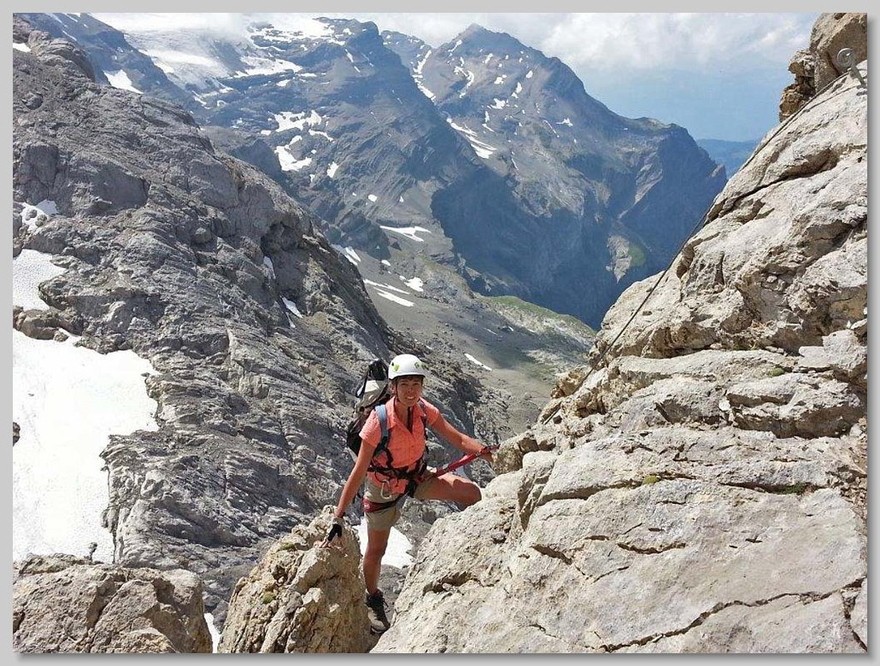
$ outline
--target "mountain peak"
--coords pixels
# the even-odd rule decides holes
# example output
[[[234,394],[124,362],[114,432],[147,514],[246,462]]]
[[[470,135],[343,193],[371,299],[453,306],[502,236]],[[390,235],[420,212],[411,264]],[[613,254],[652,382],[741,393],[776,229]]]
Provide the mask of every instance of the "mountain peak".
[[[487,30],[487,29],[480,25],[475,23],[471,23],[464,31],[459,34],[459,38],[467,38],[471,37],[480,33],[486,33],[491,32]]]
[[[520,51],[527,49],[519,40],[504,32],[497,32],[484,27],[477,23],[472,23],[451,42],[455,44],[460,42],[468,47],[487,48],[499,51],[511,52]]]

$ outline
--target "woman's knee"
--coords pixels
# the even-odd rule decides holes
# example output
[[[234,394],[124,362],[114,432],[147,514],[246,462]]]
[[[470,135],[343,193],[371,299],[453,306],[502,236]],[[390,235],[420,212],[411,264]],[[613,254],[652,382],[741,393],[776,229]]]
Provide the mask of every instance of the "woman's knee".
[[[387,537],[383,539],[381,538],[368,539],[367,545],[365,550],[364,557],[370,559],[381,559],[386,552],[388,539]]]
[[[466,507],[476,503],[482,499],[481,490],[479,486],[472,482],[467,482],[461,485],[463,485],[461,492],[459,503]]]

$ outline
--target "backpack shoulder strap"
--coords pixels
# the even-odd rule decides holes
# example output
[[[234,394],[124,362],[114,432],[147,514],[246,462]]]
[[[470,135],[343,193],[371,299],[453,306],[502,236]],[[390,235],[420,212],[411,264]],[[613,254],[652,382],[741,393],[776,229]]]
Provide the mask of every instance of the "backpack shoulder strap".
[[[427,430],[428,426],[427,419],[427,414],[424,401],[421,398],[418,402],[419,408],[420,413],[423,424],[423,429]]]
[[[381,437],[379,442],[373,455],[374,459],[379,454],[384,452],[387,461],[386,466],[388,468],[393,467],[393,457],[391,451],[388,447],[388,443],[390,435],[387,419],[387,403],[383,403],[376,406],[374,409],[379,420],[381,432]]]
[[[386,448],[389,437],[389,432],[387,420],[387,407],[385,403],[383,403],[376,406],[375,409],[379,421],[381,432],[381,438],[376,450],[377,452]]]

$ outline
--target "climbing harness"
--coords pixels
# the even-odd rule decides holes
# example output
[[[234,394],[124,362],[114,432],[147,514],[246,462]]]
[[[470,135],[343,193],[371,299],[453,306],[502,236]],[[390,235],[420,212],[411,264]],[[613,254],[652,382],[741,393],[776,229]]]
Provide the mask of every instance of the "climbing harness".
[[[480,456],[497,450],[498,446],[485,446],[479,452],[467,454],[456,460],[436,470],[429,471],[423,457],[418,473],[409,480],[406,491],[396,497],[385,502],[376,502],[363,498],[363,505],[365,513],[370,513],[392,507],[401,501],[404,497],[413,496],[418,485],[432,478],[439,477],[465,466]]]

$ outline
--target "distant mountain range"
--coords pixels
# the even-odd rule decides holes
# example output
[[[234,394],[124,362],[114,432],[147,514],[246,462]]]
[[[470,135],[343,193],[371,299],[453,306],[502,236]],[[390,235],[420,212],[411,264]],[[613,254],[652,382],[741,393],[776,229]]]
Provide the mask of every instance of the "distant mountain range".
[[[713,160],[723,165],[729,178],[738,171],[755,150],[761,140],[741,141],[729,141],[714,139],[697,139],[697,144],[707,152]]]
[[[319,217],[322,230],[332,243],[414,266],[437,263],[454,268],[475,291],[488,295],[512,295],[579,318],[597,328],[605,311],[627,286],[664,268],[725,183],[725,173],[683,128],[649,119],[623,119],[589,96],[572,69],[509,36],[474,25],[436,49],[412,37],[353,20],[306,19],[295,29],[254,22],[238,37],[182,32],[124,34],[86,14],[25,14],[26,19],[41,30],[78,41],[94,64],[97,80],[166,99],[186,108],[216,146],[261,168]]]

